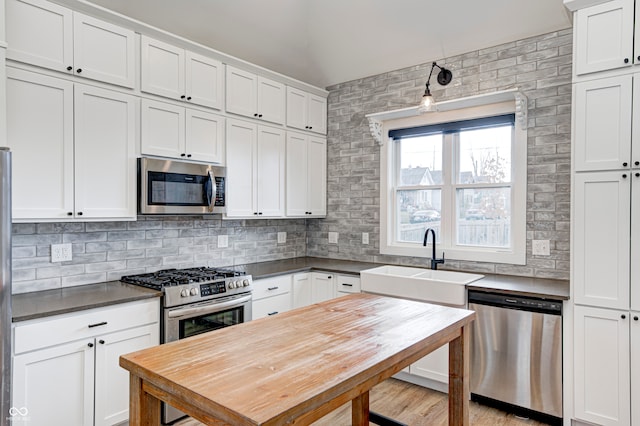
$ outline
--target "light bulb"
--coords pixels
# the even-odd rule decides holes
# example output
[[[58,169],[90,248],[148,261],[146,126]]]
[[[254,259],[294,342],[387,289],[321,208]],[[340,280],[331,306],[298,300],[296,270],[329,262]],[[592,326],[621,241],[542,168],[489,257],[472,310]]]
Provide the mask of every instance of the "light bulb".
[[[435,109],[435,102],[433,96],[425,94],[422,98],[418,109],[420,113],[428,112],[436,110]]]

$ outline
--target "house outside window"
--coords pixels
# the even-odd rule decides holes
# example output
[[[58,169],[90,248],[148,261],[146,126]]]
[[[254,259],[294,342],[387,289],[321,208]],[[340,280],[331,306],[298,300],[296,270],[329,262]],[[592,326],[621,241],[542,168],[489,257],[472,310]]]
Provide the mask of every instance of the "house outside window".
[[[518,264],[524,264],[526,260],[526,130],[519,129],[515,122],[512,102],[506,106],[501,104],[444,113],[436,113],[407,119],[385,122],[384,130],[389,137],[382,150],[381,161],[381,253],[412,256],[429,257],[431,252],[422,246],[426,229],[433,228],[436,234],[439,256],[444,252],[446,258],[451,259]]]

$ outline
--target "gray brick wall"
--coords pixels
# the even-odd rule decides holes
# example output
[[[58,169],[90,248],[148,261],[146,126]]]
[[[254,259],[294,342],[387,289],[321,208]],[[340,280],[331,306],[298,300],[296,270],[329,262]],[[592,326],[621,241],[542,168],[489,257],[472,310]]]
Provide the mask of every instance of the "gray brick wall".
[[[194,216],[182,217],[141,217],[135,222],[65,223],[30,223],[13,225],[13,293],[20,293],[95,283],[119,279],[123,275],[150,272],[161,269],[200,266],[229,266],[303,256],[306,254],[306,225],[304,219],[290,220],[221,220],[219,216],[212,219]],[[50,244],[73,243],[73,260],[68,262],[50,263]],[[228,235],[228,248],[217,248],[218,235]],[[286,244],[277,244],[277,232],[287,232]]]
[[[433,78],[431,86],[434,97],[440,101],[517,87],[528,96],[528,183],[527,206],[527,262],[526,266],[447,260],[446,268],[503,274],[568,279],[569,273],[570,129],[572,47],[572,28],[446,58],[436,58],[437,63],[453,70],[453,82],[441,88]],[[424,86],[431,66],[430,62],[329,87],[328,112],[328,213],[326,219],[312,219],[307,222],[307,254],[312,256],[425,266],[425,259],[421,258],[379,255],[379,160],[380,148],[370,134],[365,114],[385,111],[417,105],[424,91]],[[532,256],[530,242],[534,239],[550,239],[551,256]],[[328,244],[328,231],[339,232],[339,244]],[[361,244],[361,232],[370,232],[370,245]]]

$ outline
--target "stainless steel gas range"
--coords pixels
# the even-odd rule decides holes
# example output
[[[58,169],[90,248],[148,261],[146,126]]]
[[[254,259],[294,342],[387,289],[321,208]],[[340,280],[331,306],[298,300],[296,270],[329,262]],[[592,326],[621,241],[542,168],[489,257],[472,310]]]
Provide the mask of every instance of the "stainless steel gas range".
[[[121,281],[131,284],[152,288],[163,292],[162,303],[163,303],[160,342],[166,343],[252,320],[251,304],[252,294],[252,277],[240,271],[202,267],[183,269],[170,269],[144,274],[124,276]],[[183,413],[168,405],[163,403],[162,415],[164,424],[169,424],[182,417]]]

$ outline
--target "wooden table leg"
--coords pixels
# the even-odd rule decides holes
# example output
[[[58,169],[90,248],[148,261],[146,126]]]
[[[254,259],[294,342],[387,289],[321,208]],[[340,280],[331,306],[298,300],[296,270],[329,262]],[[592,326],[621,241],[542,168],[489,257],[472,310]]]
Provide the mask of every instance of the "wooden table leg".
[[[142,379],[130,373],[130,385],[129,426],[155,426],[160,425],[161,405],[161,401],[143,390],[143,383]]]
[[[461,335],[449,343],[449,426],[469,426],[469,334],[472,328],[468,325],[461,328]]]
[[[352,400],[352,426],[369,426],[369,391],[367,391],[362,394],[356,398]]]

